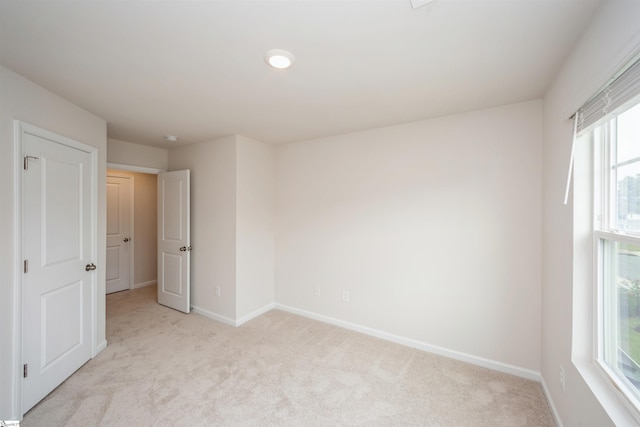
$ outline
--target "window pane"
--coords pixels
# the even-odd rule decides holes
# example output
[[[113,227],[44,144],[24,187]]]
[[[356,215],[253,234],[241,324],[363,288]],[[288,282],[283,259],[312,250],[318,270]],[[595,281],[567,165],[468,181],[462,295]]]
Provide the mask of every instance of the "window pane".
[[[616,205],[617,211],[615,228],[619,230],[634,232],[640,232],[640,163],[634,163],[618,168],[617,173],[618,178],[617,185],[617,200]]]
[[[616,200],[612,207],[617,211],[611,217],[614,222],[613,228],[618,230],[636,233],[640,233],[640,103],[634,107],[620,115],[616,118],[615,135],[611,135],[615,140],[616,152],[614,156],[616,160],[616,165],[627,162],[624,166],[618,166],[612,169],[612,179],[616,184],[615,191]]]
[[[632,108],[621,114],[617,118],[617,163],[619,163],[640,157],[640,103]]]
[[[640,394],[640,246],[619,242],[605,240],[605,259],[603,264],[604,274],[604,327],[603,352],[605,363],[613,370],[619,374],[622,384],[638,398]]]

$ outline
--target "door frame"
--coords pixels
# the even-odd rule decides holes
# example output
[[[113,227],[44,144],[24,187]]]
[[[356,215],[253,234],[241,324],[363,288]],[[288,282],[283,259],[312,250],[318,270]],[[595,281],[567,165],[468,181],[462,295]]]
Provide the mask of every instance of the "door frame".
[[[108,168],[107,173],[107,181],[110,176],[129,179],[130,181],[129,212],[129,233],[130,237],[129,254],[129,290],[134,289],[135,287],[134,279],[135,243],[136,243],[134,226],[135,190],[135,176],[122,173]]]
[[[23,255],[23,228],[24,224],[23,209],[23,134],[31,134],[90,154],[92,170],[91,183],[91,236],[92,242],[90,250],[92,259],[98,259],[98,224],[99,220],[98,209],[98,148],[76,141],[72,139],[18,120],[14,120],[14,231],[13,235],[14,253],[14,280],[17,290],[14,294],[13,308],[14,334],[13,338],[14,350],[13,354],[14,374],[12,378],[14,393],[11,397],[11,404],[21,421],[23,416],[22,405],[22,340],[23,328],[22,321]],[[98,349],[97,336],[97,318],[98,308],[97,291],[98,275],[91,275],[90,293],[91,297],[91,326],[91,358],[95,357],[102,348]]]
[[[109,174],[108,170],[112,170],[112,173],[117,173],[118,171],[122,171],[142,173],[152,175],[157,175],[160,173],[166,172],[168,170],[141,166],[131,165],[115,163],[107,163],[106,167],[107,170],[106,174]],[[130,267],[131,281],[131,289],[135,289],[135,284],[133,280],[134,270],[133,272],[134,260],[135,256],[132,251],[131,259],[132,261],[132,266]],[[135,220],[135,213],[133,210],[133,203],[131,207],[132,211],[132,215],[131,226],[132,227]],[[132,198],[135,199],[135,196],[132,192]],[[134,182],[134,187],[133,191],[135,191],[135,180]],[[135,244],[135,240],[131,241]]]
[[[163,172],[165,172],[168,170],[140,166],[112,163],[107,163],[107,169],[118,171],[118,170],[123,171],[136,172],[149,174],[156,175]]]

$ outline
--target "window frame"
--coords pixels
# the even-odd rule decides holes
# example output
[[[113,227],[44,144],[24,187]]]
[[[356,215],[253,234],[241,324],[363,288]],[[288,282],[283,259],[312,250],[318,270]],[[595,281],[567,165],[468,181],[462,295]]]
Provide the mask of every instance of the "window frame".
[[[617,170],[628,162],[616,163],[617,137],[617,115],[591,131],[591,142],[593,149],[593,179],[592,183],[593,211],[593,274],[594,300],[593,359],[598,370],[610,383],[637,420],[640,420],[640,389],[634,386],[624,374],[611,366],[617,366],[619,357],[615,348],[606,345],[607,336],[614,337],[617,349],[619,345],[618,333],[619,327],[617,322],[605,321],[607,316],[614,319],[618,316],[617,289],[611,287],[605,272],[611,269],[614,262],[612,258],[614,249],[613,245],[623,243],[640,246],[640,232],[634,233],[620,229],[617,218],[615,224],[611,221],[617,217],[618,208],[617,187]],[[604,307],[608,305],[607,310],[614,309],[614,314],[607,314]],[[611,298],[617,299],[612,303]]]

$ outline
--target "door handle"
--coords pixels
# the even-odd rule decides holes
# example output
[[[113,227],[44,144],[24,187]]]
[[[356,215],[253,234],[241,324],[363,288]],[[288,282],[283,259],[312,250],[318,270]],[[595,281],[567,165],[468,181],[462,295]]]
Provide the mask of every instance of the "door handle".
[[[183,246],[182,248],[181,246],[179,250],[184,252],[185,251],[190,251],[192,250],[192,246]]]
[[[85,265],[85,270],[87,271],[91,271],[96,270],[97,266],[93,263]]]
[[[130,240],[130,238],[126,237],[126,239],[125,237],[123,241],[125,242],[129,242]]]

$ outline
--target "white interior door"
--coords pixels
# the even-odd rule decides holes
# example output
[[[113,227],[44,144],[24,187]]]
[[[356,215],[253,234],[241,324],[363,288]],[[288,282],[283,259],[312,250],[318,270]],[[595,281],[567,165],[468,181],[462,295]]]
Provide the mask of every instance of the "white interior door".
[[[92,301],[96,275],[92,258],[96,236],[94,212],[92,213],[93,182],[96,178],[91,153],[63,144],[66,139],[45,131],[22,127],[21,137],[25,166],[23,173],[23,244],[24,270],[22,284],[22,356],[23,368],[21,409],[23,414],[91,358],[92,316]]]
[[[183,170],[158,174],[158,297],[159,303],[186,313],[190,313],[190,170]]]
[[[131,177],[107,175],[107,227],[106,272],[106,294],[131,289],[131,265],[132,247],[131,235],[132,181]]]

